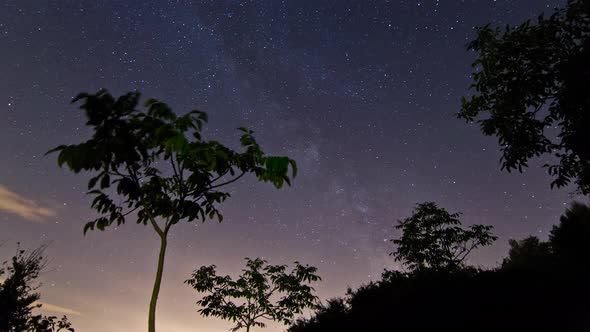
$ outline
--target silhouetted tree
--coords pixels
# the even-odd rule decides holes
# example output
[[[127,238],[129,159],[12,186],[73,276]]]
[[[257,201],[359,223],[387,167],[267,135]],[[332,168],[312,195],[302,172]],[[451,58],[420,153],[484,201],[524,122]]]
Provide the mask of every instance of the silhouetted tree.
[[[308,319],[300,319],[289,328],[288,332],[316,332],[401,331],[428,332],[432,331],[479,332],[565,331],[569,332],[590,331],[590,317],[587,312],[587,301],[590,296],[590,285],[587,281],[589,262],[577,255],[583,255],[590,241],[590,234],[585,228],[588,223],[588,206],[574,204],[561,219],[560,225],[556,226],[548,243],[532,236],[519,241],[512,240],[510,252],[501,267],[488,270],[469,268],[456,269],[451,271],[444,269],[430,269],[416,272],[384,271],[381,280],[362,285],[354,290],[349,289],[344,299],[329,302]],[[458,218],[430,205],[427,213],[419,214],[423,219],[434,214],[442,220]],[[407,245],[416,244],[418,249],[423,247],[422,241],[409,241]],[[429,237],[428,243],[446,243]],[[568,249],[557,249],[562,242]],[[556,245],[553,249],[553,239]]]
[[[7,278],[0,285],[0,331],[26,331],[33,307],[33,303],[39,299],[40,295],[34,291],[39,287],[32,284],[38,277],[45,264],[42,254],[45,247],[40,247],[38,249],[28,252],[19,248],[16,255],[11,260],[11,264],[4,262],[3,267],[0,271],[0,276],[8,272]]]
[[[566,7],[559,9],[547,19],[542,14],[535,23],[527,21],[516,27],[508,26],[504,29],[493,28],[488,25],[477,28],[477,38],[468,44],[468,48],[478,53],[478,57],[473,64],[476,70],[472,75],[475,82],[470,86],[475,90],[474,96],[462,99],[462,107],[457,116],[470,122],[477,119],[484,134],[498,137],[502,153],[502,168],[508,171],[515,169],[521,171],[532,157],[551,154],[559,160],[559,164],[547,165],[549,174],[554,177],[550,187],[563,187],[574,181],[579,191],[586,195],[590,194],[590,113],[590,30],[590,0],[569,0]]]
[[[241,276],[234,281],[230,276],[217,276],[215,265],[204,266],[193,272],[192,277],[185,282],[199,292],[208,293],[196,303],[204,308],[198,310],[205,317],[212,316],[231,321],[237,324],[230,330],[235,331],[244,328],[249,332],[251,327],[265,327],[263,320],[276,321],[286,325],[291,323],[296,314],[301,314],[305,308],[315,308],[317,304],[317,298],[314,294],[314,288],[308,284],[320,280],[315,267],[301,265],[299,262],[295,262],[295,266],[291,273],[286,272],[287,265],[267,265],[267,261],[258,258],[254,260],[247,258],[246,268]]]
[[[7,274],[4,280],[0,281],[0,331],[5,332],[41,332],[74,331],[70,323],[65,316],[59,320],[54,316],[34,315],[32,311],[36,308],[40,308],[42,304],[35,304],[40,298],[40,294],[35,291],[40,287],[35,282],[46,265],[46,261],[43,256],[43,252],[48,247],[45,245],[33,250],[29,251],[18,248],[15,256],[13,256],[10,262],[4,262],[0,268],[0,277]]]
[[[590,270],[590,206],[575,201],[565,212],[564,216],[561,216],[559,225],[553,227],[550,233],[549,240],[551,246],[554,253],[561,262],[571,268]]]
[[[400,221],[396,228],[402,230],[402,238],[390,240],[397,245],[397,250],[391,253],[395,260],[401,262],[412,271],[418,271],[426,269],[439,270],[456,270],[464,267],[463,261],[472,251],[478,247],[490,244],[498,238],[491,234],[492,226],[472,225],[467,230],[462,228],[459,219],[460,213],[451,214],[443,208],[439,208],[434,202],[426,202],[417,205],[410,217]]]
[[[510,249],[509,250],[508,257],[503,260],[502,269],[522,269],[539,271],[540,270],[547,270],[555,268],[553,255],[550,243],[542,241],[534,235],[521,240],[509,240]]]
[[[202,125],[207,122],[206,112],[192,111],[179,117],[164,103],[151,98],[145,104],[146,110],[136,109],[141,95],[137,92],[130,92],[116,99],[103,89],[95,94],[81,93],[72,102],[83,101],[80,108],[84,110],[88,119],[87,123],[94,131],[91,139],[76,145],[62,145],[48,152],[59,152],[58,163],[60,167],[65,164],[73,172],[89,171],[94,173],[88,182],[89,194],[95,196],[92,206],[101,216],[85,225],[84,232],[95,229],[103,230],[112,224],[121,225],[131,213],[136,213],[136,223],[151,226],[160,238],[160,248],[154,285],[149,307],[148,332],[155,332],[155,311],[162,278],[168,235],[171,228],[181,221],[205,220],[216,216],[220,222],[223,218],[217,206],[231,195],[220,189],[238,180],[248,173],[252,173],[261,181],[270,182],[280,189],[284,183],[290,184],[289,168],[294,178],[296,171],[296,163],[287,157],[274,157],[265,155],[254,138],[252,131],[242,128],[241,145],[245,151],[237,152],[213,140],[204,140],[201,136]],[[115,190],[108,190],[113,185]]]

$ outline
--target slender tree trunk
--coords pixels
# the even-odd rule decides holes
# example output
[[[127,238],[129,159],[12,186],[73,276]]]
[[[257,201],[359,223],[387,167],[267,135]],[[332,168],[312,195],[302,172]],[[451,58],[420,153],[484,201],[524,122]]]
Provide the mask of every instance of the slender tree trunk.
[[[149,308],[148,327],[148,332],[155,332],[155,318],[157,301],[160,289],[162,279],[164,263],[165,255],[167,244],[167,232],[165,232],[160,235],[161,242],[158,260],[157,270],[153,289]]]

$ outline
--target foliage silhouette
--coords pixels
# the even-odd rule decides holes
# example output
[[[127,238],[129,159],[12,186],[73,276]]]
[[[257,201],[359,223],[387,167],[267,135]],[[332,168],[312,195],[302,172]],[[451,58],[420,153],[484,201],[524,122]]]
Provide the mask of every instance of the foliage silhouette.
[[[561,268],[576,269],[581,269],[579,268],[590,269],[590,206],[575,201],[565,212],[564,216],[561,216],[559,225],[553,227],[549,237],[549,242],[553,252],[565,266]]]
[[[531,236],[518,241],[513,239],[509,240],[510,249],[509,250],[508,257],[503,260],[502,265],[502,269],[514,269],[537,270],[541,272],[545,270],[556,268],[553,263],[554,261],[553,254],[550,243],[541,241],[537,237]]]
[[[511,251],[500,268],[485,270],[467,267],[462,269],[420,269],[409,272],[385,271],[379,281],[363,285],[355,290],[349,290],[345,297],[330,301],[308,319],[299,319],[289,328],[288,332],[417,331],[478,331],[489,332],[512,331],[590,331],[590,317],[587,313],[587,300],[590,295],[590,286],[587,281],[590,276],[590,262],[580,258],[580,253],[587,253],[587,245],[590,240],[590,234],[581,230],[589,223],[588,206],[574,204],[565,214],[547,242],[531,237],[518,241],[511,241]],[[560,250],[562,242],[573,250]],[[564,268],[572,265],[576,268]]]
[[[74,331],[70,323],[65,316],[59,320],[54,316],[34,315],[32,311],[36,308],[40,308],[43,305],[34,303],[40,299],[40,294],[35,291],[41,286],[34,284],[47,263],[43,254],[48,245],[44,245],[36,249],[29,251],[18,248],[16,253],[12,258],[10,263],[4,261],[0,269],[0,277],[7,273],[7,278],[0,282],[0,332],[43,332]]]
[[[285,157],[266,156],[253,137],[253,132],[244,128],[238,128],[242,132],[240,143],[245,151],[237,152],[213,140],[203,140],[201,131],[208,118],[206,113],[195,110],[179,117],[165,104],[152,98],[145,103],[146,110],[136,109],[141,95],[137,92],[130,92],[116,99],[103,89],[95,94],[81,93],[72,102],[82,101],[80,108],[84,110],[88,119],[87,123],[94,131],[91,139],[79,144],[59,146],[47,153],[59,152],[57,160],[60,167],[65,164],[74,173],[85,171],[94,173],[88,182],[89,195],[95,196],[91,207],[101,215],[84,226],[84,232],[96,229],[103,230],[112,224],[123,225],[130,213],[136,213],[136,223],[151,226],[160,238],[160,248],[154,285],[149,307],[148,332],[155,332],[155,311],[162,278],[168,235],[171,228],[181,221],[189,222],[216,218],[221,222],[223,217],[217,206],[231,195],[221,189],[250,173],[255,175],[259,181],[269,182],[280,189],[285,183],[289,185],[297,170],[295,161]]]
[[[208,294],[196,303],[204,308],[199,309],[200,315],[217,317],[231,321],[236,324],[230,331],[236,331],[244,327],[249,332],[251,327],[265,327],[266,325],[263,320],[276,321],[287,325],[291,323],[294,316],[302,313],[304,309],[316,307],[318,300],[310,283],[321,280],[316,274],[317,268],[309,266],[304,266],[295,261],[295,267],[290,273],[286,273],[287,265],[267,265],[267,261],[258,258],[253,260],[246,258],[246,268],[238,279],[234,280],[229,276],[217,276],[215,265],[204,266],[193,272],[192,277],[184,282],[199,292]]]
[[[401,262],[412,271],[428,269],[441,270],[454,270],[463,268],[465,258],[476,248],[490,244],[498,238],[491,234],[492,226],[472,225],[466,230],[462,228],[459,219],[460,213],[450,213],[443,208],[439,208],[434,202],[419,203],[410,217],[400,221],[396,228],[402,230],[402,238],[391,240],[398,248],[390,254],[397,260]]]
[[[558,160],[557,164],[545,165],[553,179],[550,187],[562,187],[574,182],[578,191],[585,195],[590,193],[590,130],[590,84],[590,33],[590,0],[569,0],[566,7],[559,9],[548,18],[541,15],[536,23],[527,21],[516,27],[507,26],[505,30],[488,25],[477,28],[477,38],[468,44],[468,48],[477,52],[479,56],[474,63],[473,83],[470,87],[476,91],[472,97],[462,99],[462,107],[457,116],[470,122],[478,119],[483,134],[498,137],[502,153],[502,169],[523,171],[531,158],[547,154]]]

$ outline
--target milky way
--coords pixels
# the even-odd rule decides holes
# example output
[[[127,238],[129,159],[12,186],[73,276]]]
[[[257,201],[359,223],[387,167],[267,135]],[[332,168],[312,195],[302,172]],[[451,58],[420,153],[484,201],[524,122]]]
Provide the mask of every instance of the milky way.
[[[324,281],[316,286],[322,299],[344,294],[346,287],[378,279],[382,269],[397,267],[389,255],[396,220],[408,216],[416,203],[431,200],[451,211],[462,211],[464,223],[494,224],[498,243],[473,255],[470,263],[494,267],[506,253],[508,239],[532,234],[544,237],[571,199],[568,190],[551,190],[541,159],[523,174],[500,172],[497,140],[482,136],[477,126],[455,119],[462,95],[467,95],[474,54],[466,50],[466,43],[474,37],[473,27],[491,22],[498,25],[518,23],[564,3],[560,1],[518,0],[372,1],[368,0],[250,1],[224,0],[196,1],[74,1],[4,0],[0,6],[0,146],[0,224],[1,258],[8,258],[19,240],[26,248],[53,241],[48,251],[53,269],[43,274],[42,298],[49,312],[67,312],[79,331],[145,331],[147,306],[153,278],[158,240],[150,229],[130,223],[116,229],[82,235],[82,224],[94,216],[85,195],[86,178],[58,168],[54,156],[43,154],[55,145],[80,142],[90,137],[83,114],[68,101],[79,92],[108,88],[114,95],[137,89],[147,98],[159,98],[181,113],[197,108],[210,114],[207,136],[231,145],[237,141],[239,125],[253,129],[265,152],[288,155],[297,160],[301,170],[292,187],[278,191],[251,178],[232,187],[232,197],[222,208],[224,223],[181,224],[172,233],[158,310],[158,323],[162,331],[226,331],[227,323],[198,317],[194,303],[198,296],[182,283],[197,266],[216,264],[221,272],[238,273],[244,257],[263,257],[273,263],[288,263],[298,260],[318,267]]]

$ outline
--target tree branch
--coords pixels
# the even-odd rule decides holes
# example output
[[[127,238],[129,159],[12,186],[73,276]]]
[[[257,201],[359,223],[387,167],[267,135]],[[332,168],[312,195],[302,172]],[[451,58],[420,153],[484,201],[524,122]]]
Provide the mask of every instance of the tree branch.
[[[140,206],[138,206],[130,210],[123,214],[120,215],[123,217],[124,217],[132,213],[137,210]]]
[[[207,191],[213,189],[221,187],[232,183],[238,180],[246,174],[246,172],[242,172],[241,174],[231,180],[221,183],[217,185],[210,186],[206,189]]]
[[[214,182],[218,180],[224,176],[228,173],[230,168],[227,169],[227,170],[220,174],[216,177],[208,182],[210,183],[208,184],[213,184]]]
[[[195,201],[203,197],[205,193],[213,189],[221,187],[232,183],[237,181],[238,180],[246,174],[246,172],[242,172],[241,174],[232,179],[222,183],[215,185],[211,185],[205,188],[193,190],[187,193],[187,196],[191,195],[195,195],[199,192],[202,192],[195,198],[194,199]],[[211,184],[214,180],[215,181],[221,177],[221,176],[217,177],[217,178],[210,182]]]
[[[163,237],[165,234],[157,223],[150,211],[146,209],[145,204],[144,206],[144,210],[148,216],[150,222],[157,233],[160,237]]]

